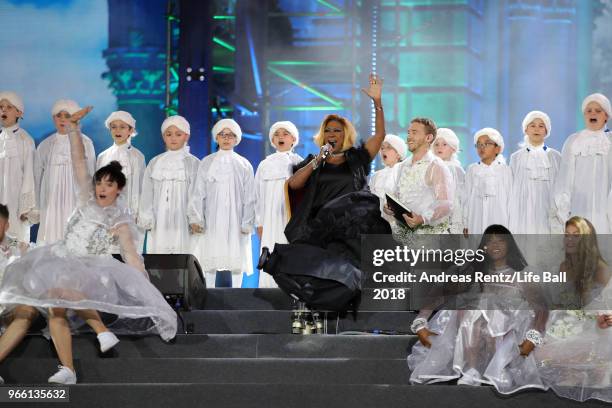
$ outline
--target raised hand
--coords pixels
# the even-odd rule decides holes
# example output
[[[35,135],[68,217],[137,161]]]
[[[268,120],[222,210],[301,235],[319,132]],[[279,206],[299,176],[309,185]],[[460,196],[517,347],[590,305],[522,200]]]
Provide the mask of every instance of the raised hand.
[[[77,123],[90,112],[93,110],[93,106],[88,106],[76,112],[70,116],[70,120],[71,122],[76,124]]]
[[[383,79],[375,74],[369,74],[369,88],[362,88],[362,92],[369,96],[372,100],[376,102],[381,100],[383,83]]]

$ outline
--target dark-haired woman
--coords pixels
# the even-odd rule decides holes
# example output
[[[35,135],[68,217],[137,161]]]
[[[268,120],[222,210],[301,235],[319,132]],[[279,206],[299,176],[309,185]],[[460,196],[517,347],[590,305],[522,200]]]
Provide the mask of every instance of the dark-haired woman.
[[[73,169],[79,186],[78,205],[67,224],[63,240],[55,244],[33,249],[21,258],[7,267],[0,289],[0,303],[10,306],[15,304],[25,315],[32,306],[48,312],[49,330],[61,364],[59,371],[49,378],[49,382],[67,384],[76,383],[72,354],[71,330],[67,318],[67,310],[76,310],[97,333],[102,333],[101,346],[106,341],[104,333],[110,333],[103,324],[96,310],[117,315],[120,321],[127,319],[148,318],[149,325],[139,320],[140,330],[157,332],[164,340],[169,340],[176,335],[176,315],[160,293],[148,280],[142,259],[136,250],[135,227],[128,209],[117,205],[117,198],[127,182],[117,161],[97,170],[93,182],[86,165],[83,144],[78,121],[92,109],[87,107],[70,116],[71,127],[69,133]],[[118,242],[125,264],[113,259],[110,250],[112,245]],[[15,344],[7,344],[8,349]]]
[[[428,321],[431,312],[423,309],[410,327],[419,339],[408,358],[408,364],[411,370],[410,382],[427,384],[458,379],[458,384],[477,386],[483,384],[494,385],[500,393],[509,393],[525,388],[545,388],[538,376],[533,350],[536,343],[540,343],[547,312],[533,312],[532,307],[533,296],[518,284],[507,283],[514,273],[523,270],[527,264],[510,232],[502,225],[493,225],[486,228],[478,250],[484,252],[484,261],[473,264],[463,271],[471,277],[472,284],[465,293],[456,295],[467,302],[463,310],[440,310]],[[488,283],[476,281],[477,271],[489,276]]]

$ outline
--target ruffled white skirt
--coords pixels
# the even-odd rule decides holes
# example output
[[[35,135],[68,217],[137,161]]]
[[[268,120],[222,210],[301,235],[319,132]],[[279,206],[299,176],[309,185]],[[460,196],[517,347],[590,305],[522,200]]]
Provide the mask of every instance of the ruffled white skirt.
[[[426,348],[419,341],[413,348],[408,358],[408,364],[411,371],[410,382],[415,383],[432,383],[451,380],[466,376],[475,382],[493,385],[500,393],[507,394],[526,388],[546,389],[539,377],[535,358],[532,353],[527,358],[520,355],[519,346],[522,342],[526,331],[530,329],[534,316],[531,310],[512,310],[494,306],[489,298],[490,310],[440,310],[429,322],[429,329],[438,336],[430,336],[431,348]]]
[[[0,288],[0,302],[9,310],[16,305],[29,305],[45,310],[52,307],[72,309],[93,309],[98,311],[118,315],[118,320],[110,327],[115,331],[134,333],[157,333],[166,341],[172,339],[177,333],[177,316],[161,294],[150,282],[145,274],[126,264],[119,262],[110,255],[92,255],[76,256],[70,253],[62,242],[51,245],[35,248],[21,258],[7,266]]]
[[[536,349],[535,356],[538,362],[539,372],[543,382],[560,396],[583,402],[588,399],[598,399],[612,403],[612,328],[602,329],[598,328],[596,322],[596,312],[584,312],[580,310],[574,311],[554,311],[549,319],[544,345]]]

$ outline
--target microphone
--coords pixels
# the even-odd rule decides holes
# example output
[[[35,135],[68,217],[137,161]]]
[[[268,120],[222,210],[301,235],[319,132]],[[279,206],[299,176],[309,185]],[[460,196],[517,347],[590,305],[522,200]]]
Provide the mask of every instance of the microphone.
[[[324,161],[329,155],[332,151],[334,146],[330,143],[323,145],[322,157]]]

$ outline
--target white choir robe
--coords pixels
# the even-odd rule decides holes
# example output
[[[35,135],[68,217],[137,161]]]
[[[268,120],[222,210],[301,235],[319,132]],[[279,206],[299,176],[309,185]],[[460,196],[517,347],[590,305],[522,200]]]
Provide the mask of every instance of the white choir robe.
[[[369,183],[370,191],[380,199],[380,203],[381,213],[386,201],[386,193],[394,194],[395,190],[395,177],[393,171],[394,167],[396,170],[401,163],[400,161],[393,166],[387,166],[375,172],[371,177]]]
[[[126,177],[126,185],[123,189],[120,195],[124,200],[125,206],[131,210],[136,220],[139,208],[142,183],[146,165],[144,155],[136,148],[131,145],[132,144],[128,142],[122,145],[118,145],[114,144],[109,148],[98,155],[96,167],[99,169],[107,165],[112,161],[118,161],[122,166],[122,171]]]
[[[513,176],[513,181],[511,193],[509,229],[514,234],[550,234],[558,228],[552,226],[551,211],[553,204],[553,191],[561,160],[561,154],[556,150],[544,145],[536,147],[527,145],[510,155],[510,166]]]
[[[609,196],[612,189],[612,132],[583,130],[570,136],[563,145],[561,164],[555,188],[554,201],[558,219],[563,225],[571,216],[580,216],[588,219],[594,226],[597,233],[612,233],[612,214],[608,214],[612,207],[609,201]]]
[[[153,158],[146,168],[143,179],[138,219],[138,226],[148,231],[146,249],[147,253],[156,254],[194,254],[194,241],[193,236],[190,232],[187,214],[189,195],[196,177],[199,161],[196,157],[190,154],[187,147],[176,151],[167,151]]]
[[[223,270],[232,271],[232,287],[240,287],[242,283],[242,272],[253,275],[251,236],[254,227],[255,209],[255,194],[253,169],[249,161],[231,150],[220,150],[203,158],[199,166],[197,178],[189,203],[189,222],[204,227],[204,233],[200,236],[197,251],[199,261],[204,271],[208,287],[215,287],[216,271]]]
[[[480,162],[470,165],[466,173],[465,184],[465,200],[463,204],[463,220],[464,226],[470,234],[482,234],[489,225],[499,224],[509,228],[509,203],[511,199],[512,177],[512,171],[503,158],[499,156],[489,166]]]
[[[304,160],[297,154],[290,151],[274,153],[265,158],[258,166],[255,176],[255,193],[256,197],[255,218],[255,225],[263,229],[260,245],[260,249],[267,246],[272,253],[275,243],[288,243],[283,230],[289,220],[285,203],[285,182],[293,173],[293,166]],[[270,274],[260,271],[259,288],[273,288],[278,286]]]
[[[30,242],[30,222],[34,223],[38,222],[38,215],[36,211],[36,200],[34,170],[35,144],[31,136],[17,124],[11,127],[0,129],[0,203],[7,205],[9,212],[9,233],[19,241]],[[20,221],[21,214],[29,217],[29,221]]]
[[[40,213],[40,224],[37,239],[38,245],[51,244],[63,239],[66,223],[77,205],[78,186],[73,171],[69,140],[68,134],[55,133],[42,141],[36,150],[35,161],[35,172],[36,192],[38,200],[38,206]],[[85,149],[85,157],[89,174],[94,174],[96,157],[93,144],[90,138],[83,134],[83,141]]]
[[[450,216],[451,232],[453,234],[462,234],[464,226],[463,223],[463,210],[462,206],[465,198],[465,171],[458,160],[454,159],[449,161],[443,161],[449,169],[451,174],[455,192],[453,204],[453,209]]]

